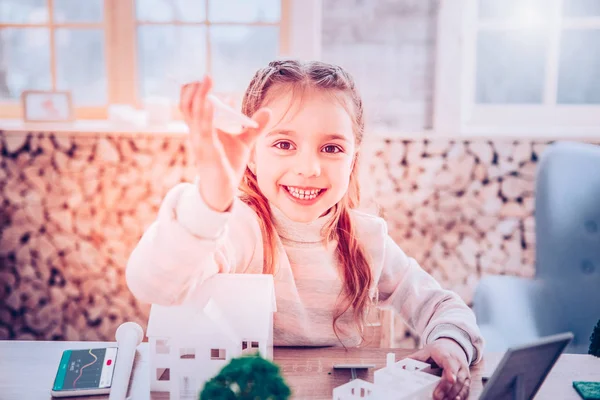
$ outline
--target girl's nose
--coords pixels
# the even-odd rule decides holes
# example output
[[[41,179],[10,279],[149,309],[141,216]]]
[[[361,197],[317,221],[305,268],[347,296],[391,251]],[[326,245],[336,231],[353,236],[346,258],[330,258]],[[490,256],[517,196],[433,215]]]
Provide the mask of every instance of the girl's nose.
[[[295,161],[295,173],[302,176],[307,177],[312,177],[319,176],[321,172],[320,162],[318,156],[313,154],[307,154],[301,154]]]

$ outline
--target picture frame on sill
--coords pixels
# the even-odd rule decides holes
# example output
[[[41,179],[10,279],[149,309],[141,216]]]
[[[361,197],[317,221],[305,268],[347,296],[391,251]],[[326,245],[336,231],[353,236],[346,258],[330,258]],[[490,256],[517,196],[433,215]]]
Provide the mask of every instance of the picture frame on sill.
[[[22,92],[21,97],[23,112],[23,120],[26,122],[69,122],[74,120],[71,93],[67,91],[50,91],[28,90]]]

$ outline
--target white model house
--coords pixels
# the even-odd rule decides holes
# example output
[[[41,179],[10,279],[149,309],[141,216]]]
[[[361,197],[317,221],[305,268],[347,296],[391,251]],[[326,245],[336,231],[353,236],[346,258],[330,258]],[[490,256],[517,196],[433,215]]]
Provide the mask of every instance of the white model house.
[[[408,358],[395,362],[393,353],[388,355],[387,366],[374,372],[374,384],[360,379],[355,379],[343,385],[336,387],[333,391],[333,400],[353,400],[357,399],[378,400],[428,400],[433,398],[433,392],[441,378],[427,372],[432,367],[428,364]]]
[[[378,387],[373,383],[360,379],[355,379],[345,384],[334,388],[333,393],[333,400],[386,400],[392,398],[393,394],[388,392],[386,388]]]
[[[263,357],[273,360],[273,314],[276,310],[275,294],[272,275],[252,274],[218,274],[205,281],[183,305],[175,306],[152,305],[147,331],[150,348],[150,373],[151,391],[170,392],[170,399],[197,398],[206,381],[213,377],[233,358],[258,351]]]

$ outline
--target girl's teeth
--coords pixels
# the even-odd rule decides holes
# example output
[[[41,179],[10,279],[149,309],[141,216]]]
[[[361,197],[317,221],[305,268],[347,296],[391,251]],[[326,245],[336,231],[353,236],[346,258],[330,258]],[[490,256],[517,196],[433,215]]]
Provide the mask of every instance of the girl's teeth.
[[[301,199],[306,199],[310,200],[316,198],[320,191],[319,189],[315,190],[304,190],[298,189],[291,187],[286,187],[289,192],[295,197]]]

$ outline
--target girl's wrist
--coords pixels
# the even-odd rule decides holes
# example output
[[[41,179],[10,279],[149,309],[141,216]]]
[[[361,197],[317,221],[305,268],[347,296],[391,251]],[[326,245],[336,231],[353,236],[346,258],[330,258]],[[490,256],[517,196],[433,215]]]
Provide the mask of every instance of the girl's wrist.
[[[202,188],[202,185],[198,185],[197,189],[203,202],[212,210],[221,213],[230,211],[232,207],[233,203],[233,197],[226,196],[229,198],[218,199],[212,198],[210,195],[206,196]]]

